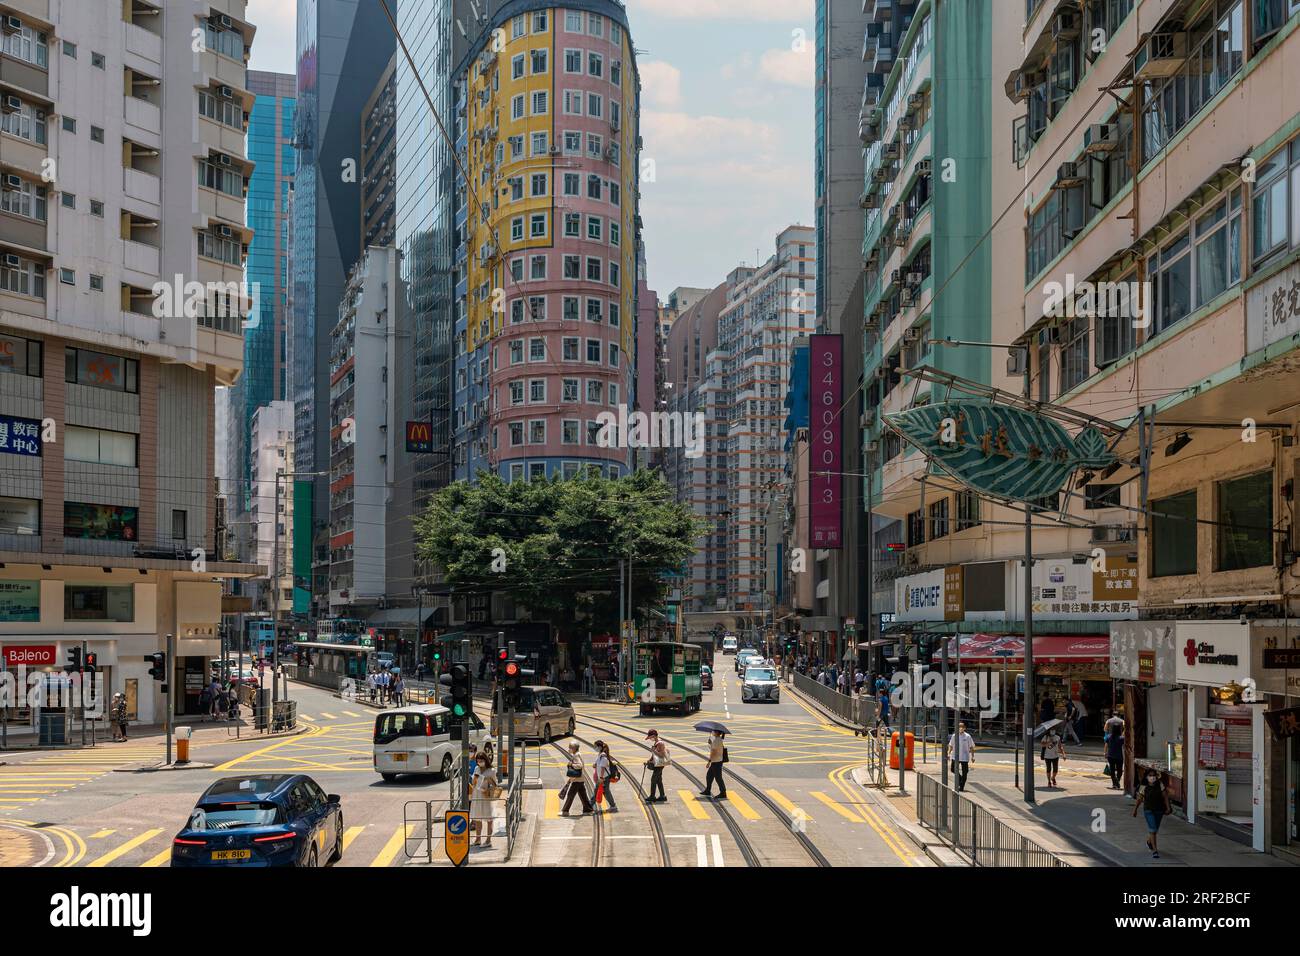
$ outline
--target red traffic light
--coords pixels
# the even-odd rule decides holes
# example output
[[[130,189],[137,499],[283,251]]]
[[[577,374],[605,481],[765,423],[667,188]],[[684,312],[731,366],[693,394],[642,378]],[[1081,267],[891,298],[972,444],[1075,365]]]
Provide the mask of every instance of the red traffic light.
[[[498,660],[502,661],[506,660],[508,656],[508,652],[506,648],[500,648],[498,651]]]
[[[510,660],[505,666],[505,675],[508,677],[515,677],[519,675],[520,670],[519,663]]]

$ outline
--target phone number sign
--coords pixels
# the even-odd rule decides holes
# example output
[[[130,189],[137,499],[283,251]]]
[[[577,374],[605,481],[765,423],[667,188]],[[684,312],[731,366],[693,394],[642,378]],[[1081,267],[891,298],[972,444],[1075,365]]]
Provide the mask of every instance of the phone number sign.
[[[810,513],[810,546],[817,549],[839,550],[842,546],[842,463],[843,337],[837,334],[818,334],[810,337],[810,456],[809,465]]]

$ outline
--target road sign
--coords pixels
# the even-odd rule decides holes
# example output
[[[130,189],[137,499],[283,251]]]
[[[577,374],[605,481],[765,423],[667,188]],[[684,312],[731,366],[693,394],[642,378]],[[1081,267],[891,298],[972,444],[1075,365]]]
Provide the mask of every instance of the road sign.
[[[445,851],[448,858],[457,867],[464,865],[467,858],[469,846],[469,812],[460,810],[447,810],[445,814]]]

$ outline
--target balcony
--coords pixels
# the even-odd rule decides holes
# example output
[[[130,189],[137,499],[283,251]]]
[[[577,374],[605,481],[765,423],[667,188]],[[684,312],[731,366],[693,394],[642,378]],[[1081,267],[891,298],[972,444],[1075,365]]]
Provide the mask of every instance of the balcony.
[[[198,190],[198,211],[202,222],[218,220],[231,224],[242,224],[245,219],[245,203],[243,197],[238,197],[212,189],[201,187]]]
[[[204,157],[213,151],[225,154],[242,160],[245,156],[245,131],[231,127],[205,116],[199,115],[199,136],[194,151],[194,155]]]
[[[141,98],[129,95],[124,97],[124,117],[127,128],[124,133],[130,138],[138,140],[143,144],[156,148],[161,147],[161,114],[158,106]]]
[[[160,204],[160,181],[159,177],[144,171],[127,168],[124,172],[124,192],[126,197],[156,206]]]
[[[26,174],[28,179],[39,179],[44,171],[44,162],[48,154],[46,146],[5,133],[0,132],[0,151],[6,167],[13,171],[20,171]]]
[[[218,53],[206,49],[200,55],[200,64],[201,72],[206,75],[209,85],[213,83],[230,86],[240,90],[247,90],[246,69],[244,65]]]
[[[137,56],[155,68],[161,67],[162,60],[161,55],[162,41],[160,36],[131,23],[123,23],[124,41],[125,54]]]
[[[19,247],[23,250],[47,251],[47,223],[10,215],[6,213],[0,213],[0,242],[9,246]]]
[[[0,57],[0,83],[34,95],[38,98],[49,99],[49,76],[47,70],[21,60],[6,55]]]
[[[123,241],[124,255],[124,268],[129,272],[137,273],[140,275],[126,277],[131,283],[149,285],[150,281],[158,278],[160,267],[160,249],[154,246],[128,239]]]

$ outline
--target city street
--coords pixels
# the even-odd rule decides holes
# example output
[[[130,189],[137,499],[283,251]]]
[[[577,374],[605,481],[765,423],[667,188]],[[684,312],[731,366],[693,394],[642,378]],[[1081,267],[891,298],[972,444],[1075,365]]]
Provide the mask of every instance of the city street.
[[[801,830],[831,865],[923,866],[927,858],[865,803],[848,772],[863,762],[864,744],[786,693],[779,704],[741,704],[739,681],[729,670],[729,659],[720,658],[714,690],[706,692],[703,709],[693,717],[640,716],[634,707],[608,703],[580,703],[577,737],[586,742],[604,738],[627,776],[613,791],[621,812],[601,815],[599,861],[592,861],[596,822],[591,816],[562,817],[558,793],[564,778],[559,748],[530,746],[528,758],[541,757],[544,788],[537,805],[542,809],[523,856],[533,865],[660,865],[647,808],[628,779],[639,779],[645,751],[619,733],[639,742],[650,727],[658,729],[670,748],[673,765],[664,775],[668,802],[654,806],[673,866],[745,866],[749,852],[765,865],[814,865],[817,861],[790,830]],[[293,685],[305,733],[268,742],[197,740],[190,756],[211,769],[142,773],[123,772],[162,759],[162,740],[154,738],[85,750],[6,753],[0,771],[0,865],[157,867],[168,865],[171,841],[203,788],[219,777],[248,773],[307,773],[329,792],[341,795],[345,827],[342,866],[384,867],[408,864],[407,848],[423,863],[423,840],[404,840],[404,807],[410,801],[445,800],[448,784],[433,778],[403,778],[385,784],[372,769],[371,744],[374,710],[313,687]],[[705,762],[684,748],[702,749],[703,735],[689,728],[700,719],[717,719],[730,727],[727,802],[698,797]],[[438,825],[433,863],[445,866]],[[590,768],[590,746],[581,747]]]

